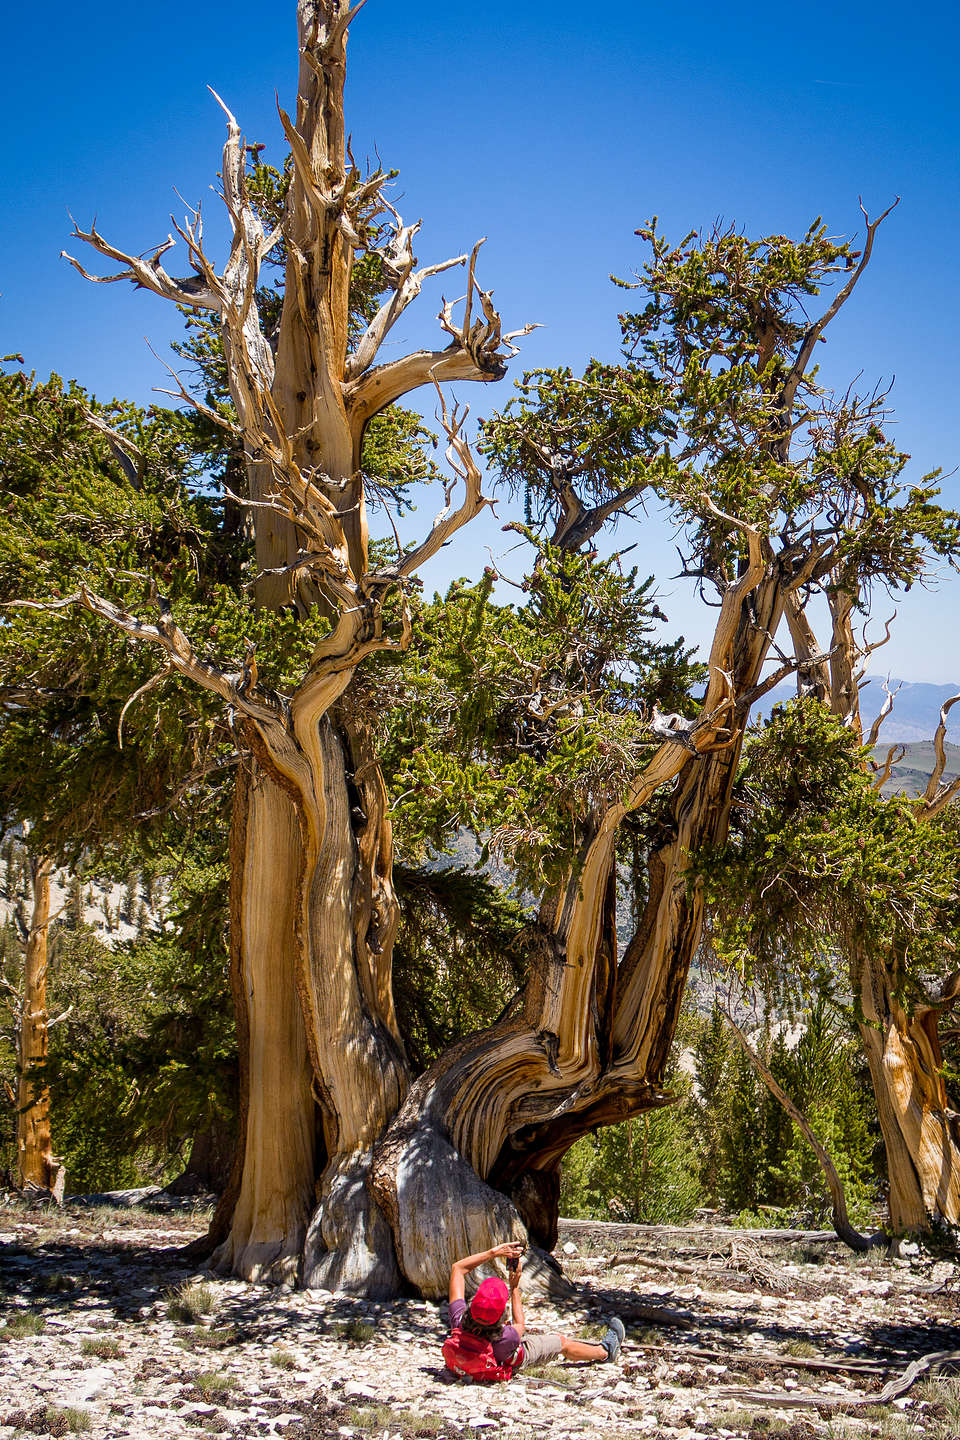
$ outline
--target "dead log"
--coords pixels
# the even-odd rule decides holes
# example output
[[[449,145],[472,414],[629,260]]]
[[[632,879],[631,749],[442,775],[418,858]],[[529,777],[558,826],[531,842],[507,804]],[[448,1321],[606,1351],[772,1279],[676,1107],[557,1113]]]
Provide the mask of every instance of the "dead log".
[[[761,1405],[773,1408],[811,1408],[819,1410],[851,1409],[889,1404],[906,1393],[923,1374],[950,1365],[960,1365],[960,1351],[935,1351],[910,1363],[903,1372],[892,1380],[877,1394],[844,1393],[839,1395],[813,1392],[764,1391],[722,1386],[715,1394],[747,1404]]]

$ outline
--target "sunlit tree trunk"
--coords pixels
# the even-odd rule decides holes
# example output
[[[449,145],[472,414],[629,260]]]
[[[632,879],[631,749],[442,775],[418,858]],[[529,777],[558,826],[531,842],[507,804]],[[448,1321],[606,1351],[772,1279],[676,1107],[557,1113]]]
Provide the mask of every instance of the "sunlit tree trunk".
[[[247,186],[247,152],[237,122],[229,111],[221,177],[232,234],[230,257],[220,273],[205,252],[199,211],[177,228],[195,274],[188,282],[173,279],[160,261],[172,240],[148,258],[120,252],[93,228],[75,235],[125,270],[109,275],[218,318],[236,424],[222,420],[244,452],[246,497],[255,532],[257,605],[330,622],[299,681],[283,696],[261,688],[252,647],[239,674],[232,656],[217,664],[200,656],[157,596],[158,623],[148,626],[111,601],[81,588],[77,601],[138,640],[163,647],[167,666],[217,694],[234,712],[243,766],[231,837],[232,972],[240,1051],[240,1141],[234,1169],[208,1237],[219,1269],[244,1277],[389,1294],[399,1282],[390,1234],[365,1185],[373,1142],[399,1105],[410,1079],[391,998],[391,950],[396,918],[392,886],[392,839],[385,794],[366,718],[348,693],[357,666],[369,653],[408,645],[411,629],[404,591],[418,567],[485,506],[479,473],[461,434],[464,414],[439,397],[450,463],[465,492],[459,509],[447,502],[425,538],[379,569],[370,569],[362,457],[366,427],[377,413],[416,388],[455,379],[499,380],[514,349],[474,271],[477,251],[417,270],[413,244],[420,225],[406,226],[384,197],[385,172],[360,172],[348,150],[343,108],[347,31],[355,12],[342,0],[298,0],[299,77],[295,115],[280,112],[293,163],[281,232],[268,234]],[[429,277],[453,267],[466,269],[466,299],[442,305],[446,347],[380,358],[382,342]],[[359,337],[351,333],[350,289],[355,253],[377,247],[386,297]],[[282,237],[287,255],[282,312],[276,337],[265,333],[258,314],[260,267]],[[395,620],[383,612],[388,595],[397,596]]]
[[[47,967],[50,914],[50,879],[53,867],[50,859],[31,857],[30,864],[32,903],[25,941],[24,979],[18,1049],[17,1082],[17,1161],[20,1186],[34,1185],[53,1190],[56,1168],[52,1154],[49,1091],[42,1074],[48,1051]]]
[[[960,1224],[960,1120],[947,1098],[937,1026],[938,1010],[921,1006],[908,1013],[896,996],[892,970],[868,949],[854,950],[852,974],[862,1015],[858,1027],[869,1067],[887,1159],[890,1223],[894,1233],[923,1231],[938,1223]]]

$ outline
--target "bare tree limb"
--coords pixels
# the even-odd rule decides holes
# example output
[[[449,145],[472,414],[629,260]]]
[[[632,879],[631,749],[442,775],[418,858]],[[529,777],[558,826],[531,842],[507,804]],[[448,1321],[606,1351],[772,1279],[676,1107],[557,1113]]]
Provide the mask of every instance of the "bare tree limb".
[[[926,813],[929,815],[937,812],[928,808],[935,805],[940,810],[947,801],[941,788],[941,782],[946,766],[945,740],[947,727],[947,718],[953,706],[960,702],[960,693],[947,700],[941,708],[938,725],[934,737],[935,764],[923,796]],[[951,796],[960,790],[960,776],[950,788]]]
[[[893,709],[895,697],[899,690],[899,685],[895,691],[891,691],[888,678],[882,683],[885,694],[885,699],[880,711],[874,720],[865,744],[872,749],[876,745],[880,730],[886,718]],[[889,638],[889,627],[891,622],[887,621],[887,638]]]
[[[800,380],[805,372],[818,339],[852,294],[870,261],[876,233],[879,227],[900,201],[899,195],[876,220],[871,222],[861,200],[859,204],[866,223],[866,238],[859,262],[850,278],[837,294],[832,303],[808,329],[804,336],[796,358],[783,387],[781,403],[785,412],[792,407]]]
[[[270,696],[245,683],[244,671],[228,672],[199,657],[185,633],[177,626],[163,597],[155,596],[159,616],[156,625],[147,624],[118,605],[81,585],[74,594],[54,601],[40,602],[24,600],[5,602],[11,608],[50,610],[79,607],[107,621],[136,641],[159,646],[165,653],[165,667],[192,680],[273,733],[285,725],[284,708],[279,698]],[[167,678],[165,670],[155,679]]]
[[[878,772],[873,779],[871,787],[878,792],[890,777],[893,766],[899,763],[905,755],[905,746],[898,744],[890,747],[882,767],[878,767]]]

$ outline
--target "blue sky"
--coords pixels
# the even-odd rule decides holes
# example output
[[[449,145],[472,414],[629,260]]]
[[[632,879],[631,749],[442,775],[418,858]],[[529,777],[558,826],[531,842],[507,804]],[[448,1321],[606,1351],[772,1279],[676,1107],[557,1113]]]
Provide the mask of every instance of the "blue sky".
[[[858,230],[858,193],[875,213],[899,193],[902,203],[880,232],[874,264],[822,351],[823,374],[842,385],[862,370],[864,384],[893,378],[898,442],[914,456],[915,474],[960,460],[954,353],[958,317],[955,257],[960,201],[956,156],[960,97],[954,70],[960,26],[955,8],[930,3],[912,12],[888,3],[781,7],[748,3],[649,6],[613,0],[595,10],[573,3],[392,5],[371,0],[353,27],[349,51],[348,119],[357,155],[374,152],[400,171],[396,201],[405,217],[424,216],[419,252],[422,263],[458,253],[486,234],[481,273],[510,325],[533,319],[545,325],[525,342],[520,364],[572,364],[616,350],[618,298],[606,276],[629,273],[641,258],[633,230],[654,212],[671,235],[724,218],[754,233],[799,232],[820,213],[835,234]],[[214,86],[273,160],[282,154],[274,96],[291,105],[296,71],[294,0],[123,9],[109,0],[96,7],[61,7],[52,23],[43,7],[17,7],[5,22],[7,222],[0,240],[0,352],[21,351],[31,369],[75,377],[102,398],[118,393],[149,402],[152,387],[170,383],[143,339],[164,355],[179,319],[163,302],[125,287],[89,286],[57,257],[69,243],[69,211],[127,249],[140,250],[166,236],[170,212],[203,197],[214,234],[214,184],[222,139],[221,116],[205,87]],[[955,631],[960,615],[960,581],[946,577],[930,592],[907,596],[890,644],[871,667],[915,681],[960,681]],[[658,576],[670,619],[693,640],[707,634],[703,615],[680,581],[669,535],[654,515],[620,538],[640,541],[634,558]],[[427,579],[441,585],[449,573],[470,573],[510,542],[492,518],[445,556]],[[442,279],[395,342],[418,343],[432,332]],[[507,385],[459,388],[478,415],[509,398]],[[943,493],[960,505],[960,481],[951,478]]]

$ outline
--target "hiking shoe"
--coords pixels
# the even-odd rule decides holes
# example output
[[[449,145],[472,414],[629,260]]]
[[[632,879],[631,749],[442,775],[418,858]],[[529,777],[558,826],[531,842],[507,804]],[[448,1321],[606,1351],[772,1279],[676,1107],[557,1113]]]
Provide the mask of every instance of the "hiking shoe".
[[[606,1351],[607,1362],[612,1363],[617,1360],[625,1335],[625,1328],[620,1318],[612,1318],[609,1323],[608,1328],[600,1343]]]

